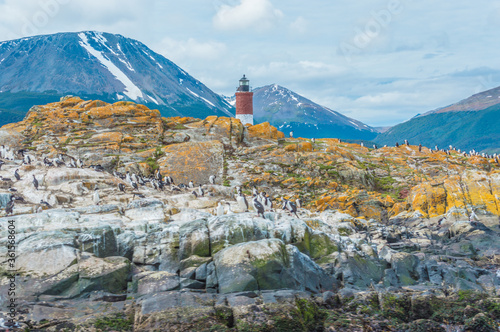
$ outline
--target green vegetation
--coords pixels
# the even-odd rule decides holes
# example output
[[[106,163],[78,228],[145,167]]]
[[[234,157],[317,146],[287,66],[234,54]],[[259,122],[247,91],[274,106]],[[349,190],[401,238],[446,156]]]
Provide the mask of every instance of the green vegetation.
[[[94,323],[94,327],[99,331],[132,331],[133,327],[133,317],[128,317],[120,314],[116,314],[112,316],[108,316],[101,318],[97,319]]]

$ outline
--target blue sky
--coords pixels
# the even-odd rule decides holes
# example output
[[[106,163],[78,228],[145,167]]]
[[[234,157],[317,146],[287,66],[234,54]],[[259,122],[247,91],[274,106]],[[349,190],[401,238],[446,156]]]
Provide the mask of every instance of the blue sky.
[[[276,83],[286,87],[314,101],[372,126],[394,125],[418,114],[456,102],[471,95],[500,85],[500,1],[482,0],[471,1],[391,0],[285,0],[187,0],[181,1],[159,0],[0,0],[0,41],[33,35],[70,31],[95,30],[119,34],[139,40],[177,64],[217,93],[232,95],[243,72],[249,77],[253,87]]]

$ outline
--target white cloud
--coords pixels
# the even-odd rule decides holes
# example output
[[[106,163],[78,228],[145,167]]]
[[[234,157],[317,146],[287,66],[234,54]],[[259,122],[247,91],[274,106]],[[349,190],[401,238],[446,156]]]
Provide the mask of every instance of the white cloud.
[[[172,38],[164,38],[158,46],[157,48],[164,56],[173,61],[180,61],[187,58],[194,59],[214,60],[220,58],[226,51],[226,44],[214,41],[199,41],[193,38],[189,38],[188,40],[176,40]]]
[[[305,19],[301,16],[300,15],[297,19],[290,24],[290,32],[295,35],[302,36],[307,32],[308,24],[307,20]]]
[[[241,3],[235,6],[223,5],[219,8],[213,19],[213,24],[217,29],[229,31],[234,31],[251,28],[260,31],[264,31],[274,26],[276,22],[280,20],[284,16],[283,12],[278,9],[274,8],[273,4],[268,0],[241,0]]]

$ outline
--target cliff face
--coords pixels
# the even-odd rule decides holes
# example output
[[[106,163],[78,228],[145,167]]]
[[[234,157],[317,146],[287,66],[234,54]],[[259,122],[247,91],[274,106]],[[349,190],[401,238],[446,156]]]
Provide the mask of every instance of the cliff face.
[[[266,123],[247,128],[234,118],[212,116],[205,119],[176,117],[163,119],[157,111],[131,102],[107,103],[68,97],[60,102],[32,108],[22,122],[6,125],[0,129],[0,143],[11,149],[0,170],[0,203],[4,208],[14,195],[14,211],[0,219],[0,252],[2,263],[7,260],[8,222],[15,223],[18,255],[16,266],[19,310],[26,327],[56,331],[64,330],[87,331],[100,327],[125,330],[230,331],[266,330],[270,331],[355,330],[367,324],[380,330],[437,330],[459,325],[488,328],[498,324],[498,309],[500,254],[498,221],[500,189],[500,166],[497,160],[428,150],[409,145],[373,149],[332,139],[285,139],[283,133]],[[251,203],[248,210],[236,197],[236,186],[240,186],[249,203],[254,186],[273,200],[275,206],[258,216]],[[178,187],[165,184],[161,191],[153,176],[158,169],[162,176],[171,176]],[[295,215],[280,208],[286,198],[295,202],[300,198],[302,202]],[[135,190],[129,181],[112,173],[130,172],[142,177]],[[0,294],[6,294],[9,284],[7,268],[1,265]],[[33,162],[25,165],[16,151],[23,149]],[[71,167],[72,160],[82,158],[84,167]],[[47,158],[59,167],[44,164],[43,157]],[[39,181],[38,189],[33,188],[33,176]],[[195,188],[183,188],[190,180]],[[215,176],[214,184],[208,182],[211,175]],[[20,179],[13,177],[17,168]]]

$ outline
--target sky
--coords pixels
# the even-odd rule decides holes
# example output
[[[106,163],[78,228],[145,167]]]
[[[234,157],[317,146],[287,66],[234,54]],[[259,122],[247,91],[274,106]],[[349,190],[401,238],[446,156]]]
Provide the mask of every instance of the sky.
[[[217,93],[232,96],[240,78],[245,73],[254,88],[270,84],[279,84],[315,102],[372,126],[390,126],[408,120],[416,115],[457,102],[479,92],[500,86],[500,0],[454,1],[412,0],[184,0],[0,0],[0,40],[9,40],[33,35],[90,30],[120,34],[140,41],[172,61]]]

